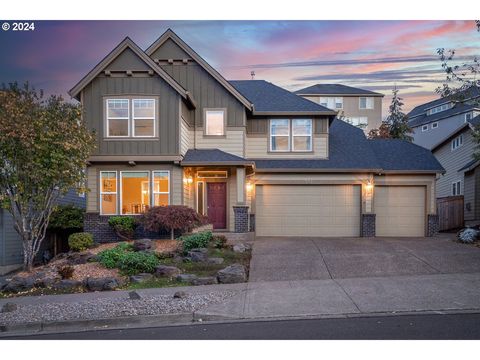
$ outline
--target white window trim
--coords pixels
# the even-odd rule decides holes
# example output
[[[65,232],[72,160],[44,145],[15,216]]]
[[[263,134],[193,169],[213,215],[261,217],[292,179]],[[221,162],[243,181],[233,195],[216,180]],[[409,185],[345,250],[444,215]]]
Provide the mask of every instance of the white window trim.
[[[421,127],[422,132],[424,132],[428,131],[428,125],[422,125],[422,129]]]
[[[320,97],[319,98],[319,104],[330,109],[334,109],[332,110],[339,109],[343,109],[344,98],[343,97],[333,96],[322,96]],[[341,103],[341,107],[336,107],[337,101],[337,99],[340,99],[339,103]],[[328,102],[331,100],[333,106],[329,106]],[[327,100],[326,102],[322,102],[322,99]]]
[[[200,178],[204,179],[207,178],[212,178],[216,179],[221,178],[227,178],[228,176],[228,172],[225,170],[211,170],[213,171],[205,170],[199,170],[201,171],[197,171],[197,177]],[[221,175],[219,176],[202,176],[203,173],[215,173]]]
[[[313,150],[313,120],[311,119],[290,119],[291,135],[291,142],[292,152],[312,152]],[[295,135],[294,131],[294,127],[293,124],[295,120],[306,120],[310,121],[310,134],[299,134]],[[309,138],[309,150],[295,150],[295,142],[294,140],[296,136],[299,137],[304,137],[308,136]]]
[[[269,132],[270,140],[269,138],[270,150],[272,152],[291,152],[291,123],[290,119],[270,119],[269,126]],[[287,120],[288,124],[288,134],[286,135],[273,135],[272,132],[272,121],[276,121],[274,120]],[[273,150],[272,141],[274,137],[287,137],[288,141],[288,149],[286,150]]]
[[[434,122],[431,124],[431,128],[434,129],[438,128],[438,122]]]
[[[199,184],[203,184],[203,197],[202,206],[203,212],[200,214],[205,215],[205,183],[206,185],[205,181],[197,181],[196,185],[196,189],[195,194],[196,198],[195,202],[197,213],[198,211],[198,197],[199,193],[198,188]]]
[[[374,105],[374,98],[372,97],[368,97],[369,96],[365,97],[359,97],[359,109],[364,110],[373,110],[375,106]],[[365,107],[361,107],[361,99],[366,99],[365,102]],[[372,99],[371,102],[372,107],[368,107],[368,99]]]
[[[452,192],[452,196],[457,196],[462,195],[461,186],[462,181],[460,180],[452,182],[452,186],[451,188]],[[453,190],[453,189],[455,186],[455,194]]]
[[[130,129],[130,101],[129,99],[121,98],[107,98],[105,103],[106,119],[106,136],[109,138],[126,138],[130,137],[131,134]],[[128,106],[127,111],[128,114],[127,117],[110,117],[109,114],[109,102],[112,101],[127,101]],[[127,122],[127,127],[128,135],[124,136],[125,135],[118,136],[120,135],[110,135],[110,129],[109,124],[110,120],[126,120]]]
[[[226,132],[226,109],[222,108],[217,109],[213,108],[206,108],[204,111],[205,116],[204,114],[205,120],[204,118],[205,126],[205,130],[204,134],[207,136],[225,136]],[[211,112],[220,112],[220,110],[223,114],[223,119],[222,134],[208,134],[208,113]]]
[[[119,187],[118,178],[118,174],[116,170],[111,170],[109,171],[100,171],[100,182],[99,187],[100,185],[99,194],[99,211],[100,215],[114,215],[118,214],[118,193]],[[102,190],[103,186],[102,181],[102,174],[105,173],[115,173],[116,185],[116,192],[103,192]],[[102,208],[103,210],[102,203],[102,195],[116,195],[116,201],[115,206],[116,210],[115,213],[111,214],[103,213]]]
[[[155,204],[155,194],[168,194],[168,202],[167,206],[171,204],[171,196],[170,192],[171,188],[171,183],[170,170],[154,170],[152,171],[151,182],[151,188],[152,186],[151,193],[151,202],[152,206],[158,206],[156,205]],[[160,172],[166,172],[168,175],[168,192],[164,192],[158,191],[160,192],[155,192],[154,189],[155,173],[159,173]]]
[[[335,97],[334,101],[335,109],[343,109],[343,105],[344,99],[343,97]],[[339,108],[336,107],[337,101],[337,99],[341,99],[341,107]]]
[[[132,111],[131,121],[132,133],[132,137],[137,138],[152,138],[156,137],[157,118],[156,105],[156,100],[151,98],[132,98],[131,101],[131,105],[129,103],[129,108],[131,107]],[[140,136],[135,135],[135,121],[138,120],[151,120],[151,117],[135,117],[135,109],[134,102],[137,101],[146,101],[144,100],[153,101],[153,135],[138,135]]]
[[[451,141],[451,149],[452,151],[456,150],[462,146],[463,146],[463,135],[460,135],[456,137]],[[457,140],[458,140],[458,145],[455,145]]]
[[[469,121],[470,120],[474,117],[472,113],[466,113],[465,116],[465,122]],[[470,116],[470,117],[468,120],[467,117],[469,114]]]
[[[146,172],[148,175],[148,181],[150,185],[149,188],[150,194],[149,198],[150,200],[150,204],[147,206],[151,206],[151,191],[150,191],[152,186],[151,177],[151,172],[147,170],[128,170],[126,171],[120,171],[119,174],[120,175],[118,180],[117,180],[120,186],[120,205],[118,210],[117,208],[117,214],[124,216],[136,216],[143,215],[143,213],[133,214],[122,214],[122,209],[123,203],[122,199],[123,197],[122,174],[125,173],[129,173]]]

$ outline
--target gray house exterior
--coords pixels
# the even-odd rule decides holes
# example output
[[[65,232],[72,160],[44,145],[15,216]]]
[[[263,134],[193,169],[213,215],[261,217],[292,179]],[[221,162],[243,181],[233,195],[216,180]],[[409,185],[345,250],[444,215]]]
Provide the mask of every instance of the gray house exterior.
[[[437,177],[437,198],[443,198],[453,196],[463,196],[464,200],[464,220],[467,225],[477,224],[480,223],[480,171],[479,162],[474,159],[473,156],[477,145],[472,136],[472,129],[480,123],[480,116],[478,116],[467,122],[462,124],[459,128],[447,135],[444,139],[433,146],[432,151],[445,170],[445,173]]]
[[[17,269],[22,266],[23,260],[23,252],[21,239],[14,228],[14,223],[11,214],[6,210],[0,208],[0,275],[2,275]],[[71,190],[59,200],[59,204],[66,205],[70,204],[81,208],[85,208],[85,197],[78,195],[75,190]]]
[[[409,120],[409,124],[413,131],[414,143],[424,147],[430,149],[469,120],[480,114],[480,109],[474,100],[478,98],[480,94],[479,88],[473,88],[470,92],[464,96],[465,100],[461,102],[442,98],[417,106],[408,114]]]

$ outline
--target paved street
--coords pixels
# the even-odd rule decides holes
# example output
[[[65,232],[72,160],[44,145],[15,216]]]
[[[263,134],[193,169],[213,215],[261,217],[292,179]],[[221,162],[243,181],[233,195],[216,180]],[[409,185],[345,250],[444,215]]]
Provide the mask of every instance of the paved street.
[[[215,324],[200,324],[181,326],[118,330],[105,330],[58,334],[50,334],[22,337],[15,337],[15,339],[43,340],[47,339],[56,340],[82,339],[84,340],[141,339],[145,340],[168,339],[200,340],[205,339],[217,340],[238,339],[299,339],[421,339],[425,340],[446,339],[480,339],[480,314],[471,314],[439,315],[414,315],[332,319],[318,319],[248,322],[239,322]]]

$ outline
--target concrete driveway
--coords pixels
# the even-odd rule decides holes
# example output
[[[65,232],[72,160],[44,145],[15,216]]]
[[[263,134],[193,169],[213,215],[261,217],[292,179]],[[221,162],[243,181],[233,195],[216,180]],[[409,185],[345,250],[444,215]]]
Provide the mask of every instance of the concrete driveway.
[[[279,237],[271,238],[257,238],[254,243],[250,272],[250,282],[272,281],[311,280],[380,277],[414,275],[472,273],[480,272],[480,248],[453,242],[450,236],[442,235],[434,238],[283,238]]]

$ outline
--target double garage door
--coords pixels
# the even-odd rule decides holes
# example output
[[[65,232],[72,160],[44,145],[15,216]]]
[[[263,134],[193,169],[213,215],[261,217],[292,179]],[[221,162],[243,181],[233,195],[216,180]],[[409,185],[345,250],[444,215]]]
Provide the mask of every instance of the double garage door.
[[[360,236],[361,202],[361,185],[256,185],[256,236],[354,237]],[[387,187],[377,186],[375,190],[376,236],[424,236],[425,200],[425,187]]]

